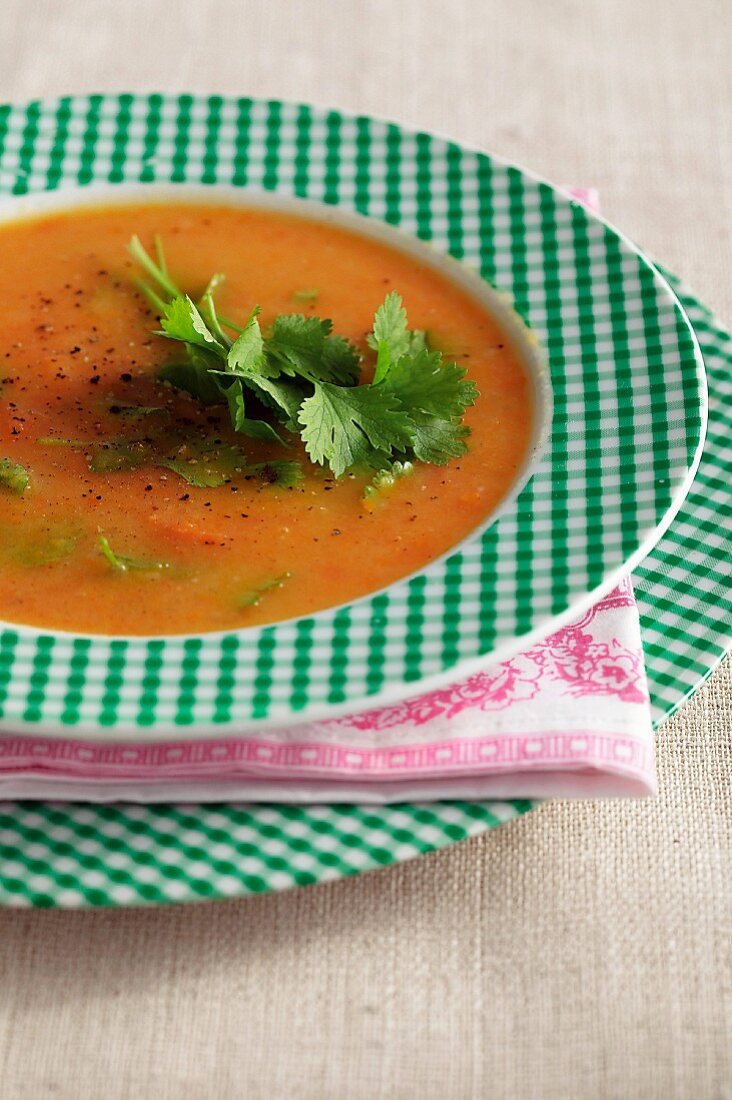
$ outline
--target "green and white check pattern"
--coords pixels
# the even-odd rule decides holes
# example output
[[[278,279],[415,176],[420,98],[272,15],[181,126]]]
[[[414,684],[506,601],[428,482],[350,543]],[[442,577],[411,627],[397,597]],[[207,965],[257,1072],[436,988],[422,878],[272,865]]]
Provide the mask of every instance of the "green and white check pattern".
[[[0,803],[0,904],[28,906],[111,906],[238,896],[334,879],[400,861],[477,834],[531,808],[530,801],[507,803],[452,803],[364,808],[349,806],[107,806],[37,803]],[[657,721],[676,707],[713,668],[729,644],[729,560],[732,339],[689,293],[678,291],[698,331],[710,380],[710,420],[707,444],[692,492],[666,535],[634,575],[647,652],[648,672]],[[221,161],[212,121],[222,113],[222,101],[124,97],[69,100],[0,113],[4,152],[0,165],[0,184],[6,191],[93,181],[101,163],[108,178],[188,178],[189,144],[180,131],[195,124],[206,148],[199,176],[215,182]],[[50,662],[65,661],[59,713],[72,721],[83,701],[87,678],[97,644],[81,638],[62,654],[55,640],[7,630],[0,653],[0,683],[5,692],[21,692],[32,723],[47,705]],[[364,181],[376,174],[390,198],[381,213],[399,214],[393,148],[408,136],[365,120],[347,120],[361,137],[354,178],[359,181],[353,205],[364,210],[369,190]],[[279,125],[294,117],[297,151],[288,178],[296,193],[312,193],[305,184],[316,180],[326,198],[339,172],[332,159],[312,173],[308,131],[323,119],[305,108],[280,108]],[[678,413],[696,405],[692,383],[680,402],[672,388],[629,375],[630,346],[618,361],[640,402],[629,415],[645,425],[652,391]],[[106,648],[100,709],[111,718],[125,689],[126,645],[122,640]],[[245,126],[227,171],[244,184],[250,159],[270,182],[281,179],[282,167],[274,153],[253,155]],[[586,269],[581,285],[559,288],[559,257],[567,239],[555,245],[556,265],[545,278],[578,314],[580,299],[591,293]],[[170,686],[160,644],[148,650],[144,689],[153,697],[160,684]],[[409,136],[416,149],[416,181],[423,190],[431,172],[432,138]],[[201,654],[199,643],[183,650],[188,679],[179,691],[181,711],[186,714]],[[237,645],[230,639],[218,660],[219,689],[231,695]],[[631,433],[617,455],[620,461],[632,453],[634,465],[666,463],[676,443],[661,443],[662,460],[636,450]],[[595,370],[608,342],[606,327],[579,338]],[[481,576],[496,575],[497,544],[486,539],[481,549]],[[483,179],[509,170],[460,151],[448,153],[454,164],[469,156],[482,165]],[[607,296],[613,316],[637,316],[614,291]],[[422,236],[437,232],[423,200],[416,225]],[[660,359],[660,335],[644,333],[639,343]],[[602,427],[593,419],[585,449],[601,448]],[[387,651],[383,621],[374,607],[372,630]],[[497,273],[500,265],[486,242],[483,271]],[[506,607],[504,589],[490,604],[489,622]],[[570,501],[567,489],[553,504],[562,522]],[[307,694],[307,664],[295,664],[300,692]],[[227,108],[250,120],[256,105],[242,103]],[[636,527],[645,496],[627,521],[625,539]],[[448,620],[448,644],[455,648],[455,602]],[[570,570],[559,560],[563,591],[571,590]],[[373,129],[382,136],[382,151],[369,152]],[[560,199],[541,188],[542,203],[554,209]],[[599,516],[596,504],[579,501],[586,514]],[[480,635],[483,643],[495,639],[495,624]],[[546,538],[545,530],[528,526],[531,539]],[[450,188],[461,193],[461,179],[452,172]],[[24,661],[14,665],[13,652],[23,645]],[[130,156],[138,174],[126,177]],[[452,227],[451,248],[460,243]],[[561,342],[554,336],[553,359]],[[113,131],[101,125],[114,118]]]
[[[638,604],[651,699],[656,724],[673,712],[707,677],[732,646],[732,337],[680,281],[664,272],[678,296],[695,330],[704,357],[709,389],[709,414],[706,442],[696,476],[685,503],[668,531],[632,575]]]
[[[507,803],[450,803],[380,807],[328,806],[108,806],[38,803],[0,803],[0,905],[45,907],[116,906],[241,896],[328,881],[411,858],[477,834],[531,809],[530,801]]]
[[[556,408],[551,450],[515,506],[451,557],[385,593],[310,619],[218,636],[153,640],[94,641],[10,628],[0,632],[0,720],[9,728],[62,733],[109,729],[110,735],[235,729],[326,714],[336,708],[398,696],[452,674],[460,663],[503,655],[603,585],[649,540],[682,487],[702,430],[703,402],[695,341],[677,302],[651,264],[583,207],[512,167],[442,140],[377,121],[273,101],[124,95],[73,98],[0,109],[0,197],[104,183],[147,182],[222,184],[318,200],[390,222],[467,262],[510,296],[548,350]]]
[[[331,880],[397,862],[478,834],[532,808],[529,801],[507,803],[445,803],[379,807],[329,806],[111,806],[35,803],[0,803],[0,904],[16,906],[111,906],[230,897]],[[648,676],[657,724],[675,709],[713,669],[729,647],[732,478],[732,338],[688,292],[678,291],[697,328],[710,381],[710,418],[707,442],[694,486],[673,525],[634,575],[646,651]]]

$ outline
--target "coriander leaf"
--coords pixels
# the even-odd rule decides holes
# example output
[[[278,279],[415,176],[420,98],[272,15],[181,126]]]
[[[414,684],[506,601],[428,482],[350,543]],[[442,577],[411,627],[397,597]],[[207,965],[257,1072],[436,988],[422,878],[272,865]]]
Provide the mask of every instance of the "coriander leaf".
[[[9,491],[17,495],[22,496],[27,489],[30,481],[28,471],[21,465],[14,463],[10,458],[0,458],[0,487]]]
[[[111,473],[131,471],[154,461],[154,456],[151,448],[146,442],[134,441],[110,442],[91,446],[91,455],[88,459],[88,466],[90,471],[96,473]]]
[[[187,459],[164,458],[159,461],[159,465],[179,475],[190,485],[196,488],[217,488],[229,482],[231,478],[228,474],[219,469],[215,465]]]
[[[226,370],[232,373],[246,374],[259,372],[263,364],[264,358],[264,343],[257,317],[261,309],[257,305],[252,312],[243,331],[238,337],[228,352]]]
[[[409,331],[406,311],[403,306],[402,298],[393,290],[386,297],[383,304],[376,311],[372,333],[367,338],[367,342],[377,353],[377,361],[374,378],[375,383],[382,381],[389,373],[393,365],[406,355],[414,355],[427,349],[426,334],[421,330]]]
[[[166,304],[160,319],[161,327],[160,335],[214,352],[221,358],[226,358],[227,351],[223,345],[211,332],[196,306],[188,295],[172,298],[170,303]]]
[[[65,439],[53,437],[42,437],[37,440],[38,444],[63,446],[86,451],[89,470],[96,473],[112,473],[133,470],[147,464],[154,464],[155,458],[151,445],[147,441],[119,438],[106,441]]]
[[[78,537],[62,535],[51,535],[43,542],[36,542],[27,546],[22,565],[29,567],[36,567],[57,562],[71,555],[77,546]]]
[[[74,448],[79,448],[92,447],[97,445],[98,441],[89,440],[71,439],[49,436],[38,437],[36,441],[39,445],[48,446],[58,446]]]
[[[242,596],[239,602],[239,609],[244,610],[256,606],[260,603],[263,596],[268,592],[282,587],[283,585],[292,575],[288,570],[279,575],[265,581]]]
[[[368,344],[377,351],[379,343],[386,343],[391,347],[394,357],[397,358],[406,353],[409,347],[409,334],[407,316],[401,296],[394,290],[386,295],[383,303],[376,310],[374,319],[373,332],[367,338]]]
[[[218,365],[218,360],[210,353],[193,346],[187,345],[188,360],[177,363],[171,363],[163,366],[158,373],[159,378],[184,391],[208,406],[222,403],[224,398],[215,377],[209,372]]]
[[[322,320],[316,317],[305,317],[301,314],[280,314],[275,318],[266,341],[267,359],[277,365],[281,373],[292,376],[298,376],[313,382],[323,381],[346,385],[354,384],[358,377],[358,354],[353,346],[341,337],[331,337],[332,322],[328,319]]]
[[[399,399],[401,405],[410,413],[416,412],[443,418],[462,417],[466,407],[474,404],[478,394],[477,388],[473,382],[466,380],[466,370],[453,362],[444,364],[440,353],[422,350],[413,355],[407,355],[391,365],[389,372],[380,384]]]
[[[253,477],[261,481],[268,486],[277,486],[283,488],[295,488],[303,479],[302,468],[298,462],[287,460],[274,460],[272,461],[251,465],[246,468],[244,479],[248,480]]]
[[[247,385],[256,395],[262,403],[273,409],[280,420],[287,429],[295,433],[300,433],[300,426],[297,421],[298,412],[304,399],[312,394],[312,386],[299,380],[280,378],[273,379],[262,376],[247,378]]]
[[[176,473],[195,488],[217,488],[231,481],[236,474],[242,476],[247,480],[256,479],[268,486],[293,487],[302,480],[302,469],[296,461],[279,460],[256,464],[247,464],[244,455],[237,448],[229,447],[206,451],[202,448],[183,446],[175,456],[156,460],[156,465],[162,466]]]
[[[316,383],[314,395],[304,401],[298,416],[302,429],[301,435],[311,460],[322,465],[327,463],[338,478],[351,466],[369,466],[378,468],[388,464],[393,449],[405,450],[411,442],[409,418],[401,409],[397,400],[384,389],[374,386],[340,387],[326,383]]]
[[[295,291],[292,296],[294,300],[312,302],[316,301],[319,296],[319,290],[315,288],[310,288],[306,289],[300,289]]]
[[[29,568],[33,568],[54,563],[70,555],[78,543],[81,533],[80,527],[73,521],[61,521],[50,524],[44,520],[32,520],[21,530],[12,530],[7,540],[0,538],[0,561],[4,564],[11,562]]]
[[[412,445],[415,457],[423,462],[436,465],[446,465],[450,459],[462,457],[468,450],[466,440],[471,430],[458,419],[447,420],[416,413],[412,419]]]
[[[175,455],[156,458],[156,465],[169,469],[183,478],[191,485],[197,488],[216,488],[230,482],[235,474],[242,474],[246,469],[246,458],[238,448],[232,447],[208,448],[185,444],[179,448]]]
[[[427,332],[424,330],[416,329],[410,331],[409,348],[409,354],[414,355],[422,351],[426,351],[430,350]]]
[[[377,351],[377,362],[374,381],[379,382],[386,376],[392,363],[396,361],[409,350],[409,334],[406,311],[403,306],[402,298],[396,291],[392,291],[385,298],[383,303],[377,308],[374,319],[373,332],[367,337],[367,341],[372,348]]]
[[[107,411],[119,415],[125,419],[133,419],[150,417],[156,414],[160,414],[166,418],[170,416],[169,410],[161,406],[144,406],[118,405],[113,403],[112,407]]]
[[[250,393],[290,431],[299,433],[313,462],[329,465],[338,477],[353,465],[389,471],[372,487],[377,493],[406,469],[410,459],[442,464],[465,453],[469,430],[463,423],[464,412],[478,397],[475,385],[466,379],[464,370],[429,348],[425,331],[410,330],[401,295],[392,290],[377,309],[367,342],[378,353],[373,385],[358,387],[360,355],[349,341],[332,333],[332,321],[298,313],[278,315],[264,336],[258,322],[259,307],[254,307],[244,328],[218,315],[212,296],[223,276],[215,275],[208,284],[198,307],[174,285],[168,274],[160,242],[156,240],[157,264],[134,238],[130,250],[156,287],[141,286],[159,310],[163,335],[184,343],[188,361],[166,366],[159,375],[207,405],[226,404],[235,430],[276,444],[285,442],[269,421],[247,414]],[[128,463],[142,464],[141,455],[100,455],[100,448],[94,449],[94,462],[110,469],[135,468]],[[155,462],[191,478],[190,467],[202,461],[173,455]],[[206,487],[221,483],[222,470],[202,475]],[[318,291],[295,291],[302,301],[313,301]],[[234,340],[224,329],[238,334]]]
[[[352,386],[358,383],[360,372],[359,366],[360,357],[355,347],[343,337],[336,335],[331,335],[324,341],[322,362],[324,367],[322,377],[326,380],[330,379],[342,386]]]
[[[394,395],[409,418],[412,429],[412,447],[416,458],[427,463],[444,465],[452,458],[460,457],[467,452],[466,440],[470,430],[461,422],[466,408],[473,404],[479,395],[475,384],[465,378],[466,370],[454,363],[444,363],[441,354],[423,349],[413,355],[407,354],[391,365],[386,376],[378,385]]]
[[[264,420],[248,418],[245,411],[245,402],[242,381],[237,378],[232,378],[228,384],[220,383],[220,389],[228,405],[232,425],[237,432],[269,442],[286,445],[284,441],[274,428]]]
[[[275,318],[267,339],[267,348],[269,356],[277,361],[284,373],[319,378],[318,368],[325,338],[332,330],[332,322],[314,317],[305,317],[301,314],[280,314]]]

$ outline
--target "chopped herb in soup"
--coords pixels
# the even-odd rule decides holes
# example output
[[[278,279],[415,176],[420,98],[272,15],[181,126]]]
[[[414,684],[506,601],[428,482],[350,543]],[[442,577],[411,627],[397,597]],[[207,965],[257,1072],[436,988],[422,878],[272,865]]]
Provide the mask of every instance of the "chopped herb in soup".
[[[341,227],[276,211],[191,204],[134,204],[80,209],[5,224],[0,230],[4,261],[0,273],[5,328],[0,346],[0,620],[90,633],[159,634],[228,629],[280,620],[341,604],[382,588],[446,552],[489,515],[512,485],[529,445],[533,412],[524,368],[492,316],[466,290],[414,256]]]

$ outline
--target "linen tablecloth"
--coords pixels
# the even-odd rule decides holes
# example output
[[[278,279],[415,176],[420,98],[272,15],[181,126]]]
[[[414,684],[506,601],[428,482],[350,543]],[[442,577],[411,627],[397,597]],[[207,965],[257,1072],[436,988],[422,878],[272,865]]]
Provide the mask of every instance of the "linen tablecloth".
[[[474,841],[394,869],[323,887],[241,902],[136,912],[0,914],[0,1080],[3,1100],[34,1098],[272,1098],[400,1100],[404,1098],[715,1098],[732,1096],[732,1007],[730,666],[658,733],[659,797],[640,803],[550,804]],[[679,274],[728,322],[732,319],[732,181],[730,23],[724,0],[699,0],[693,5],[563,0],[548,7],[537,0],[316,0],[306,5],[294,0],[5,0],[0,7],[0,100],[73,91],[183,89],[310,99],[397,118],[506,155],[558,181],[593,181],[601,191],[606,215]]]

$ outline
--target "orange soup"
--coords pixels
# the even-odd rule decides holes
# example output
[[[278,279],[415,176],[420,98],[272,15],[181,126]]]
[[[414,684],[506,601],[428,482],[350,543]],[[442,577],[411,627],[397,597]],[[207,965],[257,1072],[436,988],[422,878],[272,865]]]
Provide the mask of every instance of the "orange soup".
[[[3,334],[0,352],[0,458],[6,473],[0,492],[0,620],[91,634],[156,635],[240,628],[307,614],[364,596],[418,570],[459,542],[492,512],[513,484],[530,446],[534,418],[529,379],[511,343],[479,301],[428,262],[350,229],[268,208],[139,203],[112,207],[83,207],[8,223],[1,228],[0,300],[3,304]],[[149,246],[157,233],[164,241],[168,271],[194,298],[214,271],[227,274],[215,297],[220,314],[241,327],[257,302],[263,331],[276,315],[298,313],[333,319],[333,331],[351,340],[362,356],[362,380],[373,376],[376,356],[366,340],[376,309],[391,289],[402,295],[411,327],[424,330],[429,344],[466,370],[480,394],[465,414],[468,451],[442,466],[416,461],[410,471],[369,492],[375,471],[350,470],[340,477],[309,460],[299,437],[285,433],[284,442],[241,436],[220,404],[205,405],[157,376],[179,349],[156,334],[155,313],[134,285],[135,266],[126,249],[133,233]],[[297,480],[272,473],[282,461],[299,470]],[[220,451],[228,457],[225,468],[208,477]]]

